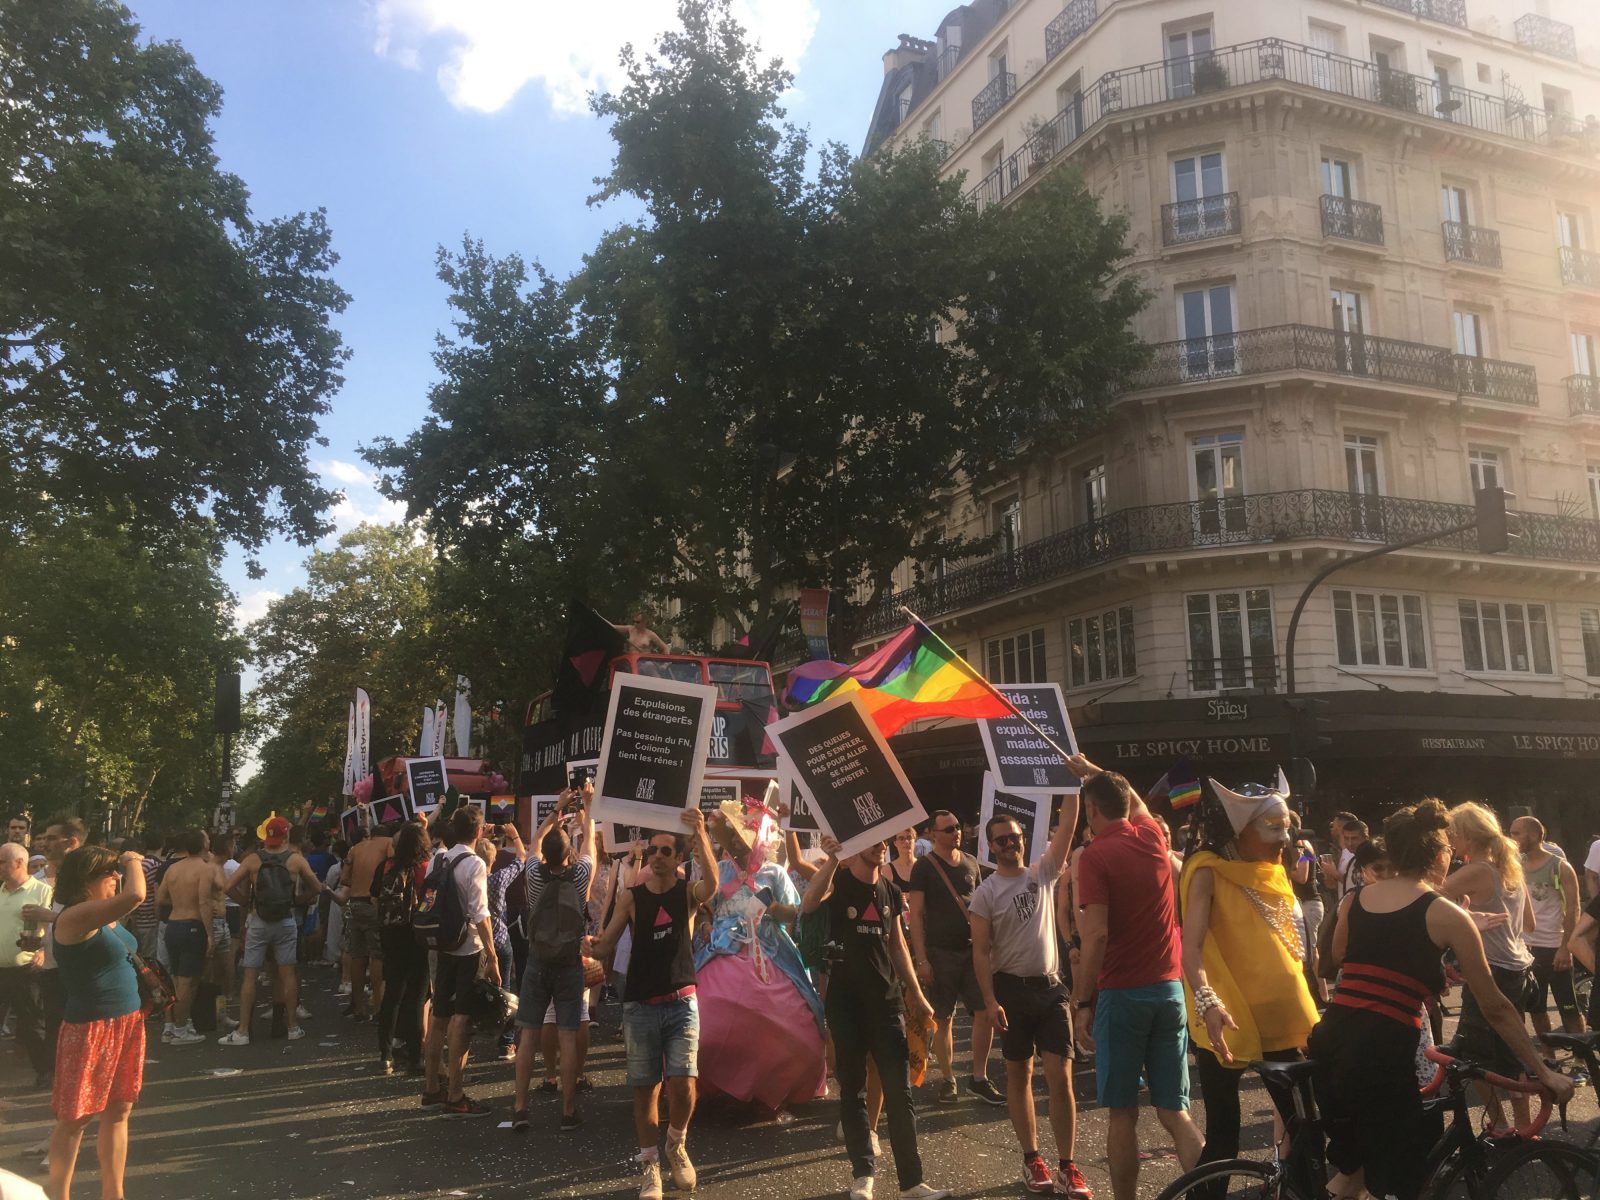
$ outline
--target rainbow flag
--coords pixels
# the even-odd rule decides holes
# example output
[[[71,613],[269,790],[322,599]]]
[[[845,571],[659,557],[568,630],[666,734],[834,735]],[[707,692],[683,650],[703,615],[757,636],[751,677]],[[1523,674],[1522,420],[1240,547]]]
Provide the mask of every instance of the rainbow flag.
[[[914,622],[873,654],[853,666],[830,662],[807,663],[792,672],[785,694],[792,707],[801,707],[852,691],[858,691],[882,734],[890,737],[914,719],[943,716],[991,719],[1014,715],[1014,707],[924,623]]]

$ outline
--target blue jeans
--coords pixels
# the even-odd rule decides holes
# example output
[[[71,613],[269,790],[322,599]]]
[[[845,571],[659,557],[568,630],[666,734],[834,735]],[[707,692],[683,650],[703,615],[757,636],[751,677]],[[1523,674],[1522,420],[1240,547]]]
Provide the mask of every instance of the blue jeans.
[[[626,1002],[623,1007],[623,1027],[627,1058],[628,1084],[635,1088],[648,1088],[659,1084],[663,1078],[695,1078],[698,1074],[697,1062],[699,1031],[698,1005],[694,995],[661,1004]]]

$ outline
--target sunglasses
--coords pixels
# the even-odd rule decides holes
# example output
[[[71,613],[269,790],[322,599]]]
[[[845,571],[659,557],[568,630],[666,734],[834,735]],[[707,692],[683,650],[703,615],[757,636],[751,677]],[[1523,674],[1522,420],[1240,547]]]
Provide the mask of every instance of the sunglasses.
[[[996,847],[1020,846],[1022,842],[1022,836],[1019,834],[1002,834],[991,838],[991,844]]]
[[[676,854],[676,847],[671,845],[652,845],[645,846],[642,857],[649,858],[659,854],[665,856],[671,856]]]
[[[943,833],[948,834],[960,832],[960,825],[955,826],[933,827],[933,832],[938,833]]]

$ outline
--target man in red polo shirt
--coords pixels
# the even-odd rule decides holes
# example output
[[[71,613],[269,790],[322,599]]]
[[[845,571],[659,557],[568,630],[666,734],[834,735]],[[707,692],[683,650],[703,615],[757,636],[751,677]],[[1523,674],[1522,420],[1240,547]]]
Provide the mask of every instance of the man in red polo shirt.
[[[1082,948],[1077,980],[1097,980],[1094,993],[1075,997],[1074,1020],[1079,1042],[1096,1052],[1097,1102],[1108,1111],[1107,1150],[1114,1200],[1136,1200],[1139,1165],[1137,1126],[1140,1077],[1143,1072],[1158,1119],[1171,1137],[1184,1171],[1194,1168],[1204,1141],[1188,1112],[1186,1007],[1181,984],[1181,946],[1167,836],[1122,775],[1100,770],[1080,754],[1070,764],[1083,781],[1082,796],[1093,839],[1080,855],[1076,887]]]

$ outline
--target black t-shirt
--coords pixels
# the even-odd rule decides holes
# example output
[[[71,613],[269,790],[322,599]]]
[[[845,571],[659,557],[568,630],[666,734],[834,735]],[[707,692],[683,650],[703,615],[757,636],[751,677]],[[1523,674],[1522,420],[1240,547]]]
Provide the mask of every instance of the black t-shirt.
[[[829,959],[831,963],[827,999],[830,1009],[837,1004],[867,1004],[885,1006],[896,1011],[903,1008],[899,980],[890,957],[889,944],[893,922],[898,921],[905,905],[898,891],[881,877],[873,886],[861,882],[847,867],[839,866],[834,876],[832,892],[828,900],[830,921]]]
[[[624,1001],[647,1001],[671,994],[696,983],[689,923],[688,881],[680,879],[666,893],[656,894],[644,883],[631,888],[635,910],[631,956],[626,977]]]
[[[979,863],[973,855],[962,853],[959,866],[952,867],[934,855],[923,856],[914,864],[908,889],[922,894],[924,938],[926,947],[951,950],[970,950],[970,925],[966,914],[951,894],[951,890],[941,879],[947,880],[963,901],[969,901],[980,881]]]

